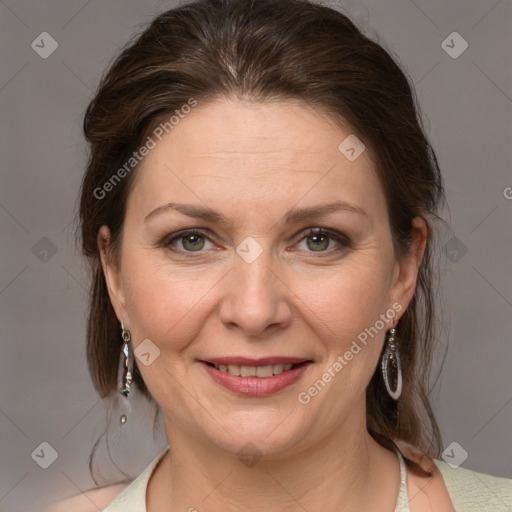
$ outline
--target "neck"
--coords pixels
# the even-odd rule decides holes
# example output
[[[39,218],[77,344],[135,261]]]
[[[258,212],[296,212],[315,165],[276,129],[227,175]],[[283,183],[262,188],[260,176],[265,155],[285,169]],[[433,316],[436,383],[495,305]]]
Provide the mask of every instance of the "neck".
[[[366,431],[354,432],[339,431],[301,450],[273,456],[264,455],[260,458],[242,460],[234,454],[227,452],[201,438],[196,438],[166,421],[167,437],[171,448],[155,472],[148,489],[147,512],[186,510],[264,511],[273,512],[305,510],[313,512],[375,510],[394,511],[399,483],[399,464],[396,456],[376,443]]]

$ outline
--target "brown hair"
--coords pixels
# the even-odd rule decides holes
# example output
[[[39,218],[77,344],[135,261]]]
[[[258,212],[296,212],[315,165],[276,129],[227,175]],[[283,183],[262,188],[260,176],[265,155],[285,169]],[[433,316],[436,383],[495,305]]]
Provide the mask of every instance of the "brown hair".
[[[391,449],[393,440],[404,440],[431,457],[439,456],[441,445],[440,433],[428,399],[430,367],[435,343],[434,312],[435,270],[432,257],[433,223],[439,219],[438,208],[444,201],[444,190],[436,157],[424,133],[413,88],[404,73],[387,51],[367,37],[344,15],[333,9],[303,0],[199,0],[168,11],[155,18],[147,29],[122,51],[101,81],[98,91],[88,107],[84,121],[85,136],[90,146],[90,155],[81,190],[80,217],[83,252],[91,263],[92,283],[87,334],[87,352],[89,368],[95,388],[103,399],[116,392],[117,365],[120,352],[120,326],[110,302],[99,258],[97,235],[100,226],[107,224],[111,233],[110,247],[113,261],[118,262],[127,199],[136,171],[136,167],[99,199],[97,192],[146,140],[156,126],[193,99],[201,104],[221,96],[259,101],[298,98],[350,128],[367,146],[386,196],[396,257],[404,256],[411,245],[411,220],[418,215],[426,220],[429,235],[414,297],[397,325],[403,376],[403,393],[397,403],[388,396],[379,371],[375,372],[367,390],[367,428],[377,441]],[[145,397],[154,402],[136,367],[134,381]],[[408,461],[411,468],[421,471],[414,462]]]

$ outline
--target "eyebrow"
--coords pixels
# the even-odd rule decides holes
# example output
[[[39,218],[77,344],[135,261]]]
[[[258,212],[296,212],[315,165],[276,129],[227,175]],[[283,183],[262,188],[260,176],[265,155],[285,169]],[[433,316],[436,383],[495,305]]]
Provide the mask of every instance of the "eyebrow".
[[[286,213],[284,220],[284,224],[295,224],[307,219],[312,219],[324,216],[330,213],[341,211],[352,213],[364,216],[368,216],[365,210],[358,206],[342,201],[337,201],[331,203],[309,207],[293,209]],[[231,227],[231,223],[220,214],[210,208],[196,205],[181,203],[170,202],[155,209],[148,214],[144,220],[146,222],[150,219],[169,210],[175,210],[187,216],[204,220],[219,224],[227,227]]]

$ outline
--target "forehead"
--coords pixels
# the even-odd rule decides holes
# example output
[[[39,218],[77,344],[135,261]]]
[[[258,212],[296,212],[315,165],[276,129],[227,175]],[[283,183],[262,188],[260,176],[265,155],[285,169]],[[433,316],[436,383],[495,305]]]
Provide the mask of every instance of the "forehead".
[[[352,135],[349,127],[344,128],[300,100],[292,100],[257,103],[226,99],[219,99],[196,107],[156,143],[139,167],[134,185],[133,203],[142,214],[152,206],[186,196],[189,203],[191,199],[228,206],[278,201],[290,203],[290,207],[299,200],[303,203],[321,198],[325,200],[350,199],[362,203],[372,202],[376,209],[383,206],[383,197],[367,150],[351,162],[340,149],[340,144]]]

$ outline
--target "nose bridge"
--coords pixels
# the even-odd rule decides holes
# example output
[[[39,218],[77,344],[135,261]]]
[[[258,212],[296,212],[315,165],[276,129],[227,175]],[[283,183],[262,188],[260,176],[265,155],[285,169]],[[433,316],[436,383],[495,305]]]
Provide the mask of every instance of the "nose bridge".
[[[275,274],[271,270],[274,265],[270,249],[267,248],[252,261],[247,261],[242,257],[238,256],[235,261],[235,275],[238,282],[241,286],[236,286],[237,291],[241,291],[244,287],[247,291],[249,297],[258,295],[262,293],[269,293],[272,286],[272,278],[275,278]]]
[[[237,247],[229,291],[224,300],[221,317],[224,323],[235,325],[251,334],[261,334],[268,326],[279,324],[284,327],[291,318],[290,307],[288,301],[287,289],[277,276],[278,272],[271,248],[248,237]]]
[[[275,266],[271,248],[267,245],[263,247],[263,242],[257,242],[252,238],[244,240],[236,249],[237,255],[235,262],[235,273],[236,284],[234,288],[236,292],[238,299],[250,304],[254,303],[255,305],[261,301],[258,307],[261,308],[268,305],[275,300],[278,286],[275,282],[275,274],[270,270]]]

